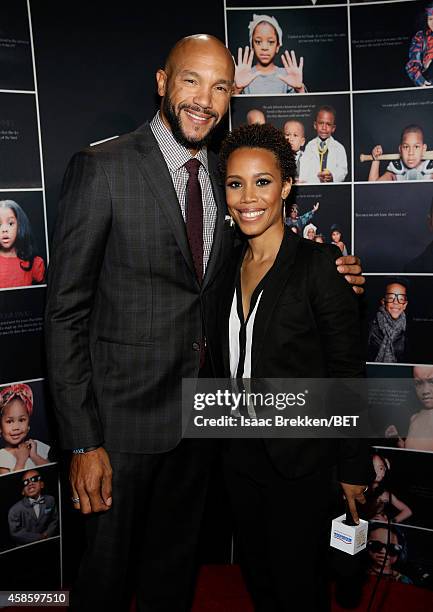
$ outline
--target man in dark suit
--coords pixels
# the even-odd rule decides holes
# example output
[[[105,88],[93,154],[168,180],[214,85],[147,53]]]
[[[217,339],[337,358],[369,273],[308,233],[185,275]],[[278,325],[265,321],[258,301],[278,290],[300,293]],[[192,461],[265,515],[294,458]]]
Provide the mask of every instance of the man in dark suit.
[[[58,513],[54,497],[43,493],[44,483],[40,474],[37,470],[31,470],[24,472],[22,478],[22,483],[23,487],[22,492],[23,498],[11,507],[8,514],[8,519],[10,535],[16,545],[23,545],[39,541],[58,534]]]
[[[225,204],[219,188],[215,161],[206,151],[207,138],[226,113],[232,91],[235,68],[230,53],[220,41],[204,34],[181,39],[170,53],[165,66],[156,76],[162,106],[152,122],[123,137],[76,154],[67,170],[50,264],[46,329],[49,374],[63,448],[73,449],[70,475],[74,506],[87,516],[88,546],[81,565],[77,586],[72,595],[72,609],[82,612],[106,605],[118,611],[128,608],[128,583],[138,583],[137,602],[139,611],[179,611],[189,609],[194,573],[194,554],[204,503],[212,446],[203,441],[181,440],[181,378],[196,378],[203,361],[204,345],[201,305],[203,295],[225,258]],[[341,271],[358,274],[359,266],[343,266]]]

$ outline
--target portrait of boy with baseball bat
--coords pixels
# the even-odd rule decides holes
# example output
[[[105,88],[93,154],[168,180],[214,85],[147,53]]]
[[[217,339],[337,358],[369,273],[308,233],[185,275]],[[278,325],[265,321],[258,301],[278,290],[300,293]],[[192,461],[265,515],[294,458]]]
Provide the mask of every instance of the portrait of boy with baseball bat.
[[[424,135],[423,130],[419,125],[411,124],[403,129],[401,136],[398,154],[384,154],[381,145],[376,145],[372,150],[371,155],[360,154],[360,162],[371,161],[371,165],[369,174],[368,181],[397,181],[420,180],[431,180],[433,177],[433,151],[427,151],[427,146],[424,140]],[[389,161],[386,171],[380,176],[380,161]]]

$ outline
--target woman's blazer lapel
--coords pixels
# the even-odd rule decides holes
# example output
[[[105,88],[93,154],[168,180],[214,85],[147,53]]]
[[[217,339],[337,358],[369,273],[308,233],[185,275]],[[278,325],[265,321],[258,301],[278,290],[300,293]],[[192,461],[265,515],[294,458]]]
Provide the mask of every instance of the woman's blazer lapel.
[[[252,376],[256,376],[256,372],[259,362],[268,327],[271,322],[274,310],[290,276],[293,266],[297,249],[301,239],[290,230],[286,228],[281,246],[273,267],[269,274],[255,318],[252,351]],[[222,357],[225,376],[230,376],[229,327],[230,313],[237,276],[242,261],[247,247],[247,242],[235,248],[230,264],[224,272],[225,278],[221,286],[221,311],[219,319],[219,338],[222,348]]]
[[[227,268],[223,270],[224,276],[224,280],[221,286],[221,310],[219,320],[219,327],[217,341],[221,342],[222,352],[222,356],[224,376],[230,377],[229,331],[229,324],[230,314],[236,282],[240,267],[248,244],[244,242],[241,244],[237,245],[233,252],[233,255]]]
[[[252,377],[257,375],[260,358],[263,353],[262,348],[266,338],[268,328],[272,320],[273,314],[283,291],[290,277],[292,271],[296,253],[301,239],[290,230],[286,228],[281,246],[267,280],[264,289],[256,315],[254,323],[254,329],[252,346],[251,367],[251,373]]]

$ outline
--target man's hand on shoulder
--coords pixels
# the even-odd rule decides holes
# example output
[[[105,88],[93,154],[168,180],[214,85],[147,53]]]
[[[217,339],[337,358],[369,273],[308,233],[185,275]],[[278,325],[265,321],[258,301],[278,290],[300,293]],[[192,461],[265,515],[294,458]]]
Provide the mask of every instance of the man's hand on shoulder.
[[[70,467],[70,480],[73,500],[80,499],[76,503],[74,500],[74,507],[80,510],[82,514],[87,514],[110,510],[112,503],[112,470],[109,458],[107,453],[103,447],[100,447],[95,450],[80,454],[73,454]]]
[[[336,260],[337,269],[339,273],[344,274],[346,279],[352,286],[353,291],[358,294],[364,293],[363,285],[365,284],[365,278],[362,274],[362,269],[360,259],[355,256],[348,255],[340,257]]]

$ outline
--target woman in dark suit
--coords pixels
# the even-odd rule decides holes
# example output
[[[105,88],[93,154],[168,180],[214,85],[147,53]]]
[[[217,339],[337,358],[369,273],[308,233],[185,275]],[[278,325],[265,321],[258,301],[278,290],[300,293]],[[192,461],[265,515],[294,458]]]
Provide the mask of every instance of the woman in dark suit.
[[[239,127],[229,134],[223,144],[220,157],[229,213],[244,236],[206,303],[208,354],[216,378],[351,378],[364,376],[357,299],[347,282],[336,270],[334,260],[341,254],[338,249],[302,239],[284,226],[284,202],[290,191],[296,170],[293,154],[280,131],[268,124]],[[257,612],[316,612],[329,609],[325,575],[327,550],[330,536],[330,514],[333,510],[338,478],[354,518],[358,520],[356,502],[365,502],[363,493],[372,471],[368,445],[357,440],[311,439],[244,439],[228,441],[224,452],[226,476],[238,531],[242,569]]]

